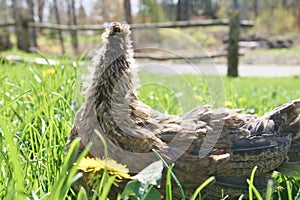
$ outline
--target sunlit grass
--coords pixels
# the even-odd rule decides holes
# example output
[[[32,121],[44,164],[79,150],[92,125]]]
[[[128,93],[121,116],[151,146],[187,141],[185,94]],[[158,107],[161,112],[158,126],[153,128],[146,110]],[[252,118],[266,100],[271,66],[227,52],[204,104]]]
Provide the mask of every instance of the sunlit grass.
[[[236,78],[220,77],[222,84],[218,83],[217,87],[221,88],[220,90],[226,98],[223,103],[223,105],[229,108],[243,108],[245,113],[262,115],[283,104],[294,99],[300,98],[300,91],[299,87],[300,83],[300,76],[293,76],[295,77],[265,78],[252,77],[246,78]],[[173,114],[180,114],[189,110],[198,105],[202,105],[217,101],[210,92],[210,85],[208,85],[205,78],[194,75],[174,76],[176,75],[164,75],[145,73],[141,73],[141,86],[139,90],[139,95],[140,99],[146,102],[149,106],[164,108],[164,111]],[[148,83],[144,85],[143,83]]]
[[[77,65],[65,58],[59,60],[59,64],[51,66],[23,62],[17,63],[1,60],[0,75],[0,165],[0,199],[15,199],[20,198],[39,199],[56,197],[70,199],[74,199],[75,192],[69,187],[78,177],[73,169],[71,174],[75,177],[67,177],[66,172],[70,165],[70,161],[73,155],[66,156],[64,151],[65,145],[76,110],[76,103],[73,97],[74,86],[78,70]],[[244,108],[246,113],[253,113],[261,115],[290,100],[300,97],[300,78],[296,77],[278,78],[241,78],[233,79],[222,77],[224,88],[225,100],[229,108]],[[209,90],[209,86],[203,78],[190,75],[182,77],[174,76],[154,75],[145,73],[140,75],[142,86],[139,90],[139,98],[146,103],[161,111],[176,114],[182,113],[197,105],[203,105],[212,101]],[[278,173],[275,177],[284,189],[277,189],[274,195],[287,197],[289,188],[293,196],[300,196],[298,191],[300,184],[299,178],[282,176]],[[86,198],[85,192],[81,189],[79,197]],[[169,193],[175,186],[171,186],[169,181],[168,189]],[[158,82],[162,84],[142,84],[151,82]],[[172,179],[170,171],[168,176],[168,180]],[[202,190],[203,185],[196,191]],[[172,83],[170,88],[167,83]]]

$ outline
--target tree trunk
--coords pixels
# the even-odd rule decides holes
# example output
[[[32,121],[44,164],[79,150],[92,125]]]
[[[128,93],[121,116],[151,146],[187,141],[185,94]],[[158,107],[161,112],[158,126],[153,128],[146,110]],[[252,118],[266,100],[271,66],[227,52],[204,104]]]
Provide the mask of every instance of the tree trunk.
[[[39,22],[41,22],[42,24],[43,20],[44,12],[45,0],[37,0],[38,10],[38,16]]]
[[[57,23],[57,24],[61,24],[60,19],[58,8],[57,4],[57,0],[53,0],[54,7],[55,11],[55,15]],[[66,53],[65,52],[64,41],[63,36],[61,31],[58,31],[60,43],[62,54]]]
[[[282,7],[285,8],[287,7],[287,0],[282,0]]]
[[[7,50],[11,48],[12,48],[12,44],[10,40],[10,38],[9,31],[5,30],[1,33],[0,38],[0,51]]]
[[[131,4],[130,0],[124,0],[124,4],[125,16],[125,20],[126,20],[128,24],[132,24],[133,23],[132,18],[131,8]]]
[[[233,9],[237,10],[238,8],[238,0],[233,0]]]
[[[300,0],[296,0],[295,5],[295,13],[296,21],[298,28],[299,31],[300,29]]]
[[[258,16],[258,0],[253,0],[253,11],[256,19]]]
[[[212,8],[212,4],[211,0],[205,0],[203,1],[204,5],[204,14],[212,18],[214,17],[213,9]]]
[[[75,0],[71,0],[71,1],[72,2],[68,1],[68,13],[69,21],[69,25],[77,25],[77,19],[75,9]],[[71,33],[71,41],[73,49],[75,54],[78,54],[78,43],[77,30],[73,30],[69,33]]]
[[[15,21],[15,28],[17,39],[17,45],[18,49],[29,52],[29,47],[30,45],[29,40],[28,23],[27,21],[22,15],[21,9],[19,7],[19,2],[16,0],[12,0],[13,13]]]
[[[31,27],[33,28],[30,28],[30,32],[32,37],[32,46],[36,48],[38,47],[37,40],[36,28],[35,27]],[[32,0],[27,0],[27,2],[30,14],[30,19],[33,23],[35,21],[34,18],[34,4]]]
[[[190,18],[191,14],[190,1],[188,0],[178,0],[177,7],[177,21],[189,20],[188,19]]]
[[[231,14],[229,28],[229,36],[227,60],[228,68],[227,72],[227,76],[234,77],[238,77],[238,64],[239,48],[238,44],[239,40],[239,15],[238,10],[234,10]]]

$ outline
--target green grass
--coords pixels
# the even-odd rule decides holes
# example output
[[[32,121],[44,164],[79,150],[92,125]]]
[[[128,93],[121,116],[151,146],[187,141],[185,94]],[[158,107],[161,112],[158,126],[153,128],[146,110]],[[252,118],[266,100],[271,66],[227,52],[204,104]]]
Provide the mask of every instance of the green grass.
[[[74,86],[77,75],[78,69],[70,60],[62,58],[59,65],[51,66],[44,66],[31,63],[12,63],[0,60],[0,150],[0,199],[41,199],[64,196],[66,200],[77,198],[70,186],[79,176],[73,169],[72,173],[67,170],[72,159],[72,154],[67,156],[64,151],[65,144],[72,124],[77,106],[73,96]],[[230,108],[241,107],[247,112],[261,115],[279,105],[295,98],[300,98],[300,78],[296,77],[278,78],[241,78],[233,79],[222,77],[223,85],[218,85],[220,90],[227,96],[223,103]],[[159,110],[175,114],[184,112],[196,105],[203,105],[217,99],[210,96],[209,85],[203,77],[190,76],[179,77],[174,76],[168,77],[161,75],[154,75],[144,73],[140,74],[142,86],[139,90],[139,98]],[[283,190],[276,190],[275,195],[284,197],[290,194],[296,197],[300,184],[299,178],[279,175],[275,178],[283,185]],[[82,200],[86,197],[82,189],[78,198]],[[169,190],[177,186],[168,185]],[[169,174],[167,179],[172,179]],[[198,192],[202,189],[203,185],[197,191]],[[67,173],[74,175],[69,177]],[[73,148],[76,149],[76,143]],[[287,192],[288,189],[293,192]]]
[[[212,77],[201,77],[197,75],[186,75],[182,76],[150,74],[151,73],[140,73],[142,87],[139,88],[139,98],[152,107],[160,109],[172,114],[180,114],[189,110],[198,105],[201,105],[212,102],[219,102],[220,106],[224,105],[230,108],[243,108],[245,113],[262,115],[280,105],[294,99],[300,98],[300,91],[299,87],[300,83],[300,77],[296,76],[292,77],[268,78],[250,77],[252,78],[234,78],[222,77],[218,78]],[[219,92],[219,96],[213,93]]]

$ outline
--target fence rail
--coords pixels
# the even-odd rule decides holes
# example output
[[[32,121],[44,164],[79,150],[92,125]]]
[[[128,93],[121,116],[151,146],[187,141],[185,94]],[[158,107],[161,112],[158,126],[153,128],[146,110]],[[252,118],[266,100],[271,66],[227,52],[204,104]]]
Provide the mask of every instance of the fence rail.
[[[202,26],[202,27],[213,26],[228,26],[229,24],[229,20],[225,19],[218,19],[214,20],[210,20],[190,21],[182,21],[170,22],[154,23],[136,24],[132,24],[130,25],[131,29],[135,29],[156,28],[186,28]],[[104,24],[102,25],[66,25],[47,23],[28,22],[28,27],[42,28],[55,30],[62,31],[99,31],[103,30],[108,26]],[[240,26],[243,27],[251,27],[254,25],[253,21],[247,20],[241,20],[240,22]],[[0,23],[0,28],[12,26],[16,25],[14,21],[10,21],[8,22],[4,22]]]
[[[254,26],[253,21],[245,20],[239,20],[238,15],[229,20],[225,19],[213,19],[209,20],[189,21],[164,22],[160,23],[131,24],[130,23],[131,29],[142,29],[165,28],[184,28],[197,27],[220,26],[225,26],[229,27],[229,43],[227,55],[226,53],[217,54],[208,56],[194,56],[189,59],[204,59],[216,57],[223,57],[227,56],[228,66],[232,65],[235,67],[231,67],[237,71],[238,57],[240,55],[238,50],[239,32],[239,27],[250,27]],[[27,44],[29,44],[29,28],[49,29],[58,31],[60,33],[63,31],[103,31],[107,26],[106,24],[100,25],[66,25],[46,23],[39,23],[27,21],[22,18],[22,22],[17,23],[14,21],[4,22],[0,23],[0,28],[14,26],[20,30],[21,29],[24,34],[21,41],[27,41]],[[184,59],[181,57],[157,57],[150,55],[140,54],[139,56],[137,53],[136,58],[142,58],[158,60],[173,60]],[[73,44],[75,52],[77,52],[78,48],[77,37],[76,37]],[[61,48],[63,53],[65,52],[63,39],[61,36],[60,41]],[[29,46],[24,45],[26,46],[21,48],[24,50],[29,51]],[[233,62],[230,60],[234,60],[233,64],[230,64]],[[18,42],[18,48],[19,46],[19,40]]]

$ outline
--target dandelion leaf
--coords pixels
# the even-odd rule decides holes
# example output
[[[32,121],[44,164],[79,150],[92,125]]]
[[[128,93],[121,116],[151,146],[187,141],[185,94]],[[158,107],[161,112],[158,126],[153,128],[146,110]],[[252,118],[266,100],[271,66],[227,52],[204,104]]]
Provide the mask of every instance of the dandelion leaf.
[[[132,179],[136,179],[140,182],[144,184],[157,186],[160,187],[161,179],[162,177],[163,163],[160,159],[159,161],[154,162],[145,168],[141,171],[135,176],[132,177]]]

